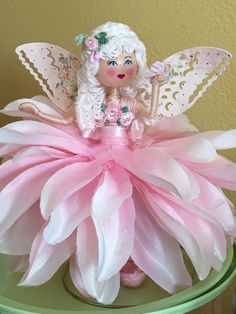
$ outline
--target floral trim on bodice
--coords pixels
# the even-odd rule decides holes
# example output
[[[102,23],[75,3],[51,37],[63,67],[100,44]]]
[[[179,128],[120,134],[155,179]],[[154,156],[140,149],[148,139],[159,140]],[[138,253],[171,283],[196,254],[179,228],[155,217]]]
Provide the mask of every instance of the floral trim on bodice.
[[[106,107],[104,103],[102,103],[99,109],[101,109],[99,111],[95,113],[95,122],[97,127],[108,126],[118,126],[129,127],[134,118],[134,113],[133,113],[131,108],[127,105],[120,107],[118,104],[114,103],[108,103]]]

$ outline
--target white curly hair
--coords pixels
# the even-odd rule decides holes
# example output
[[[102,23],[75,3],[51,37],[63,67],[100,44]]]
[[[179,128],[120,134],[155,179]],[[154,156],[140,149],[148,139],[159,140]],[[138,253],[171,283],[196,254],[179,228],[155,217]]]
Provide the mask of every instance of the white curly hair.
[[[146,50],[144,44],[132,30],[127,25],[120,23],[108,22],[98,27],[92,32],[90,36],[93,37],[101,32],[106,32],[108,41],[107,43],[100,46],[100,58],[106,60],[111,60],[117,58],[122,52],[129,53],[135,52],[136,60],[137,58],[138,68],[137,77],[132,86],[121,88],[120,91],[121,95],[131,95],[140,90],[150,90],[150,82],[145,78],[145,74],[148,70],[146,64]],[[82,51],[81,58],[82,66],[78,73],[78,95],[75,102],[76,119],[79,126],[82,131],[90,129],[94,129],[96,115],[100,109],[101,103],[105,101],[106,91],[104,87],[100,85],[100,84],[96,77],[99,67],[99,60],[96,60],[92,63],[90,62],[87,50],[85,46]]]

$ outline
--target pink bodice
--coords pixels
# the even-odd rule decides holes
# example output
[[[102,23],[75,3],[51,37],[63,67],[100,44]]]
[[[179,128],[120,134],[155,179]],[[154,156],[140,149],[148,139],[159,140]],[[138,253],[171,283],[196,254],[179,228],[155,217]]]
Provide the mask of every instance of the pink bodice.
[[[101,134],[100,132],[101,137],[101,141],[103,144],[114,145],[128,145],[129,141],[128,134],[128,129],[120,126],[107,126],[101,128]]]
[[[136,103],[134,98],[130,97],[121,97],[121,101],[112,101],[108,102],[106,106],[102,103],[98,110],[94,113],[96,127],[92,130],[87,130],[83,132],[83,136],[89,138],[100,139],[103,144],[112,145],[128,145],[130,141],[134,142],[142,138],[143,130],[143,125],[139,121],[135,120],[136,107]]]
[[[95,114],[95,120],[96,126],[100,127],[105,126],[122,126],[120,127],[128,128],[131,124],[133,120],[135,115],[134,110],[134,106],[130,106],[130,105],[125,103],[121,104],[121,105],[115,102],[109,102],[106,107],[104,104],[102,104],[99,111]]]

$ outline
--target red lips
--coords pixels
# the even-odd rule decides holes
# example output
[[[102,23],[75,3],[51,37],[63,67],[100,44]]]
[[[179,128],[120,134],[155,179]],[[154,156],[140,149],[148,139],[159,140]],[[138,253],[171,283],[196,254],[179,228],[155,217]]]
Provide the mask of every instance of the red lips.
[[[119,74],[117,75],[119,79],[121,79],[125,77],[125,74]]]

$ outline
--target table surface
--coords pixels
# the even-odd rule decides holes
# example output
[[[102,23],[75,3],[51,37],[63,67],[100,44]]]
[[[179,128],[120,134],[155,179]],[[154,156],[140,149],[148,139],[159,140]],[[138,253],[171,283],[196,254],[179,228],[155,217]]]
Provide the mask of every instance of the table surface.
[[[235,278],[229,287],[219,296],[214,300],[203,306],[197,309],[190,312],[188,313],[191,314],[236,314],[236,278]]]

